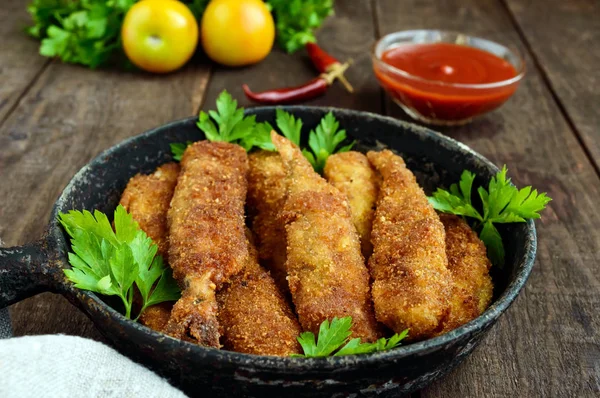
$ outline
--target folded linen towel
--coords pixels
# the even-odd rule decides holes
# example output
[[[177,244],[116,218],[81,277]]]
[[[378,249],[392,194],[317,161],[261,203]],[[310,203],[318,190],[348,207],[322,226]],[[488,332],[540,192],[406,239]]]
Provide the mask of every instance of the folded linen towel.
[[[61,398],[84,397],[120,398],[125,397],[138,397],[185,398],[184,394],[170,385],[163,379],[149,370],[125,357],[113,349],[101,343],[80,337],[61,335],[44,335],[42,336],[27,336],[0,340],[0,397],[6,398],[53,397]]]

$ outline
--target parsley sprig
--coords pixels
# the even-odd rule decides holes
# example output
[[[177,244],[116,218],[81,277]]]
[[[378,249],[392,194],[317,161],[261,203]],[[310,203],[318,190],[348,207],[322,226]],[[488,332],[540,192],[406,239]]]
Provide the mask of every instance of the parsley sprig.
[[[277,127],[283,135],[292,142],[299,146],[300,146],[301,132],[303,124],[301,118],[296,118],[289,113],[278,108],[276,111],[276,123]],[[270,134],[269,139],[270,141]]]
[[[312,332],[304,332],[297,338],[303,350],[304,354],[294,354],[293,357],[315,357],[338,356],[370,353],[387,350],[399,346],[401,341],[408,335],[408,329],[399,334],[395,334],[389,338],[381,338],[374,343],[362,343],[360,338],[349,339],[351,332],[352,318],[353,317],[333,318],[330,323],[327,319],[321,323],[317,340]]]
[[[60,0],[33,0],[27,8],[32,17],[34,24],[26,30],[31,35],[41,40],[40,54],[49,57],[59,57],[64,62],[81,64],[94,68],[105,65],[118,55],[123,55],[120,35],[122,22],[127,11],[137,1],[133,0],[90,0],[82,1]]]
[[[280,46],[288,52],[292,53],[304,47],[306,43],[316,41],[314,32],[323,22],[327,17],[333,14],[333,0],[268,0],[266,3],[273,13],[276,21],[277,39]]]
[[[268,135],[272,129],[271,125],[265,122],[261,123],[256,123],[256,115],[244,116],[244,107],[238,107],[238,102],[225,90],[221,92],[216,101],[216,106],[217,110],[211,110],[207,113],[201,110],[197,124],[198,128],[203,131],[207,139],[211,141],[221,141],[239,144],[248,150],[256,146],[262,149],[271,150],[275,150]]]
[[[485,244],[488,251],[488,256],[494,265],[503,266],[505,257],[505,252],[500,234],[494,224],[501,223],[507,223],[524,222],[528,219],[535,219],[540,218],[540,213],[551,200],[545,193],[541,193],[529,186],[519,190],[511,182],[510,178],[507,178],[507,168],[505,166],[491,179],[487,190],[483,187],[479,187],[477,191],[482,202],[483,214],[475,208],[472,202],[472,187],[476,175],[467,170],[463,171],[459,183],[451,185],[449,191],[438,188],[429,200],[435,209],[444,212],[476,219],[475,228],[480,230],[480,238]]]
[[[177,301],[180,297],[180,290],[172,276],[170,269],[164,265],[162,257],[157,254],[157,247],[120,204],[114,212],[114,231],[106,215],[96,210],[93,214],[88,211],[80,211],[72,210],[67,213],[60,213],[58,219],[70,236],[72,252],[68,256],[72,269],[64,270],[65,275],[78,288],[106,295],[117,295],[123,302],[126,317],[131,319],[134,293],[136,287],[139,291],[143,303],[137,317],[148,307],[166,301]]]
[[[304,148],[303,153],[317,172],[321,172],[325,166],[328,157],[334,153],[347,152],[352,148],[355,142],[349,144],[340,148],[337,147],[346,139],[346,130],[339,130],[339,123],[334,116],[332,112],[328,112],[325,116],[315,130],[311,130],[309,134],[309,146],[310,150]]]
[[[177,161],[181,161],[183,154],[188,146],[192,144],[192,141],[186,141],[186,143],[172,143],[171,142],[170,147],[173,157],[173,159]]]
[[[225,89],[218,97],[216,101],[216,110],[211,110],[207,112],[201,111],[198,120],[197,125],[209,141],[222,141],[240,144],[248,151],[256,147],[264,150],[275,151],[275,147],[271,141],[270,132],[275,129],[269,122],[256,122],[256,115],[244,116],[244,107],[238,107],[238,103]],[[346,130],[339,130],[339,123],[332,112],[328,112],[321,120],[316,129],[310,131],[308,141],[309,149],[304,149],[303,153],[318,173],[322,171],[329,155],[339,152],[345,152],[351,149],[355,142],[339,147],[346,138]],[[302,120],[279,108],[276,111],[275,123],[280,133],[294,143],[299,146],[301,142]],[[185,150],[192,142],[184,143],[174,143],[170,144],[174,159],[179,161]]]

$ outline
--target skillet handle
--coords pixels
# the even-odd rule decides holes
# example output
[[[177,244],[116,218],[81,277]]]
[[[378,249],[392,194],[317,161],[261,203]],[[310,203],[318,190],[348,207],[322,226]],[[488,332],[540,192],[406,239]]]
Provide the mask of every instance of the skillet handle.
[[[55,277],[59,270],[57,266],[52,266],[52,262],[50,252],[46,238],[39,241],[27,244],[18,247],[4,248],[0,248],[0,309],[29,297],[45,291],[55,291],[57,283]]]

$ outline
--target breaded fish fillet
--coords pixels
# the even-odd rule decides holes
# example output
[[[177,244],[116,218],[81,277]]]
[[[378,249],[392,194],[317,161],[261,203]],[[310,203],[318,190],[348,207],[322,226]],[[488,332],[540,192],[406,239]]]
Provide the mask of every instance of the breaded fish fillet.
[[[139,225],[142,230],[157,244],[159,254],[166,258],[168,251],[168,245],[167,214],[176,184],[180,168],[177,163],[167,163],[157,168],[153,174],[147,175],[138,174],[130,179],[122,195],[120,203]]]
[[[369,264],[373,280],[372,293],[377,320],[399,333],[408,327],[410,340],[418,340],[432,336],[439,329],[441,320],[447,315],[449,308],[448,298],[451,285],[451,277],[447,264],[444,226],[410,170],[408,170],[402,158],[387,150],[379,152],[369,152],[366,156],[383,177],[373,223],[372,238],[374,249]]]
[[[347,200],[341,192],[326,182],[321,176],[316,173],[297,147],[288,140],[272,132],[272,140],[280,153],[288,174],[286,179],[287,189],[287,196],[281,216],[285,224],[287,243],[287,255],[286,266],[290,291],[300,323],[304,329],[317,334],[321,323],[336,317],[353,316],[352,337],[359,337],[366,341],[373,341],[380,336],[373,312],[369,289],[369,276],[360,249],[360,241],[352,221]]]
[[[277,152],[263,151],[258,151],[248,156],[249,160],[248,190],[247,201],[248,213],[252,221],[252,230],[255,234],[260,263],[268,269],[282,292],[288,292],[287,273],[285,268],[286,254],[286,248],[285,229],[278,215],[283,206],[286,193],[285,183],[286,171],[280,156]]]
[[[246,267],[217,293],[217,299],[219,306],[219,314],[218,318],[222,331],[222,340],[224,348],[233,351],[258,355],[287,356],[294,353],[300,353],[300,347],[297,338],[302,331],[296,317],[271,277],[258,263],[258,254],[252,243],[248,242],[250,254]]]
[[[182,297],[175,305],[165,331],[174,337],[195,342],[204,346],[219,347],[219,335],[215,290],[243,268],[248,257],[248,247],[245,233],[244,206],[247,189],[248,162],[245,150],[238,145],[221,142],[199,141],[186,148],[181,163],[181,170],[168,214],[169,235],[169,263],[173,270],[175,278],[183,288]]]
[[[163,302],[146,308],[142,314],[141,314],[139,319],[142,324],[154,330],[159,332],[163,332],[167,324],[170,317],[173,306],[173,302]]]
[[[493,293],[493,286],[489,271],[491,264],[486,255],[486,247],[476,234],[462,218],[454,215],[440,213],[439,216],[445,228],[446,236],[446,250],[448,261],[448,267],[452,275],[452,286],[450,298],[450,311],[443,323],[443,328],[440,334],[454,329],[481,315],[490,304]]]
[[[139,174],[131,178],[121,197],[120,203],[132,216],[139,226],[158,246],[158,253],[166,259],[168,254],[168,243],[167,214],[176,184],[180,168],[177,163],[167,163],[157,168],[152,175],[143,175]],[[168,321],[173,303],[165,302],[147,308],[140,316],[140,323],[161,332]]]
[[[379,186],[379,175],[374,171],[365,155],[359,152],[354,151],[350,151],[331,155],[327,160],[324,170],[324,175],[328,182],[341,191],[348,199],[352,216],[352,220],[360,236],[362,252],[365,259],[369,258],[372,252],[371,235],[372,224]]]

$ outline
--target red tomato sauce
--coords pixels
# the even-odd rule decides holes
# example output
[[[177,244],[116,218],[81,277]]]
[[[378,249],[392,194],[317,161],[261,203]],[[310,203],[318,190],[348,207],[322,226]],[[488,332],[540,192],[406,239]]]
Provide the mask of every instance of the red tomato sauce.
[[[511,63],[491,53],[472,47],[448,43],[429,43],[425,44],[405,44],[385,51],[381,58],[384,63],[412,75],[410,76],[376,65],[375,72],[382,85],[396,100],[425,118],[440,121],[456,121],[469,119],[476,115],[492,110],[504,103],[516,90],[520,79],[508,84],[501,84],[485,87],[453,86],[448,84],[474,85],[496,83],[508,80],[517,76],[517,71]]]

